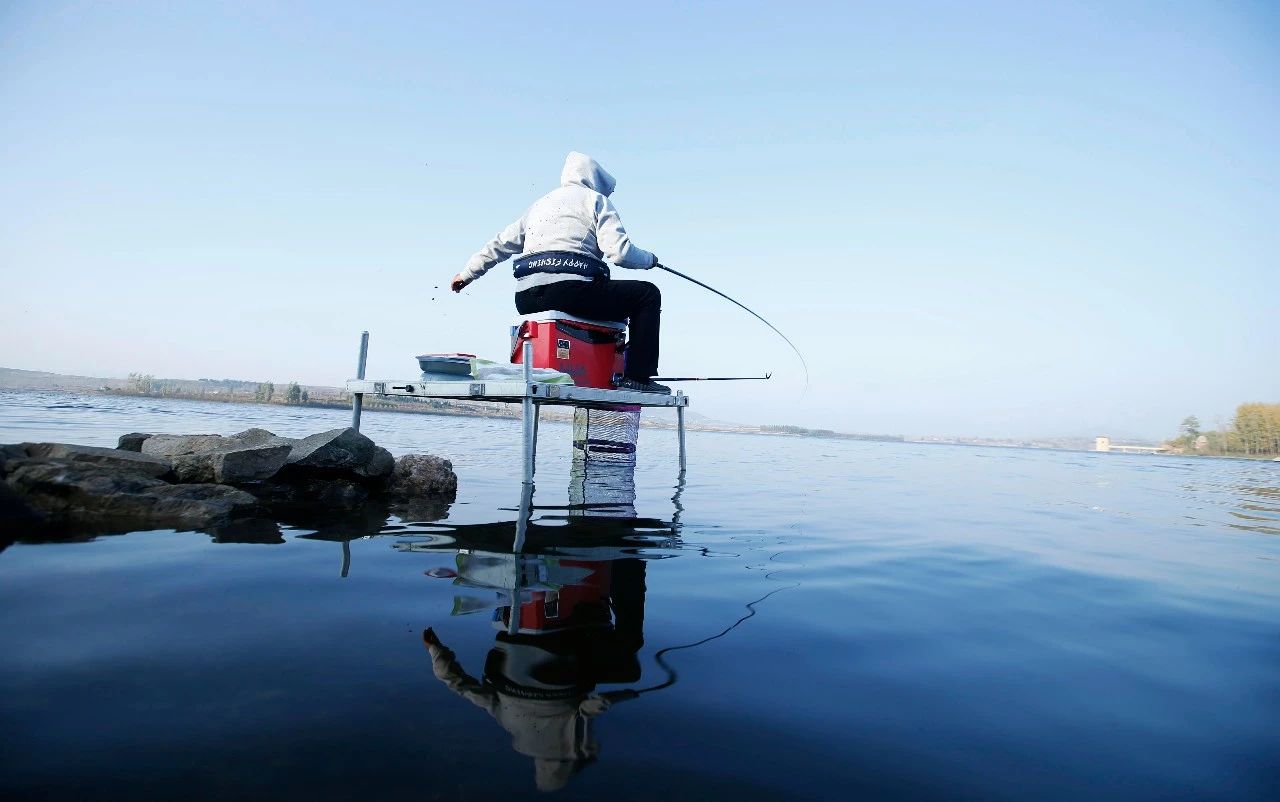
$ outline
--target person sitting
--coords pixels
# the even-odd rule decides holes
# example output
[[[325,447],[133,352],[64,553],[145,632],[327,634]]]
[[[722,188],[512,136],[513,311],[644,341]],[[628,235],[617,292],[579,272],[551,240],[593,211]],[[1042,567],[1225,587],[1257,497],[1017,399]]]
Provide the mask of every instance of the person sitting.
[[[455,294],[499,263],[514,255],[515,305],[521,315],[556,310],[587,319],[628,320],[630,332],[623,377],[615,383],[618,389],[669,394],[670,388],[652,381],[658,366],[661,292],[652,282],[612,279],[609,264],[624,268],[647,270],[660,264],[656,255],[633,245],[609,196],[617,183],[593,158],[575,151],[567,156],[561,176],[561,186],[534,202],[522,216],[495,236],[450,282]]]

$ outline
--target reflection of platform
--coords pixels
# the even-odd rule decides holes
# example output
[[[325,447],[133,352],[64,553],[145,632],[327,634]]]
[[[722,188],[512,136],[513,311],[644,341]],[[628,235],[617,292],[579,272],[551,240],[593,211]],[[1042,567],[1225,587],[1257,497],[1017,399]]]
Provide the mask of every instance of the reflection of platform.
[[[359,430],[363,401],[365,394],[437,399],[483,401],[503,403],[520,403],[523,407],[523,481],[532,482],[535,468],[538,412],[543,404],[599,409],[622,407],[672,408],[676,409],[679,446],[679,466],[682,474],[686,467],[684,413],[690,399],[679,391],[673,395],[627,391],[535,382],[532,375],[533,343],[526,338],[523,343],[524,380],[491,382],[475,381],[425,381],[365,380],[368,342],[368,333],[363,331],[357,369],[357,378],[346,382],[347,389],[353,394],[353,411],[352,428]]]
[[[543,516],[538,520],[528,520],[523,512],[519,520],[474,524],[451,524],[441,522],[426,526],[416,526],[410,533],[389,532],[398,539],[394,547],[401,551],[453,551],[458,549],[511,553],[514,544],[518,544],[521,553],[601,558],[602,553],[623,556],[656,556],[656,551],[671,551],[681,547],[678,522],[648,518],[606,518],[567,516]]]

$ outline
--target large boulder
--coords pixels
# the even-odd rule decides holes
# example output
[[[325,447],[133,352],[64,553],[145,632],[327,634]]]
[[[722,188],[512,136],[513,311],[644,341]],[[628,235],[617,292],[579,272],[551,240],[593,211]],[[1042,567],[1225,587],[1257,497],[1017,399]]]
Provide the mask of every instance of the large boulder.
[[[383,480],[391,474],[395,466],[395,460],[387,450],[376,445],[367,437],[351,428],[333,430],[306,437],[296,442],[288,460],[289,470],[296,474],[347,475],[362,479]]]
[[[6,475],[7,471],[6,465],[12,460],[27,460],[29,457],[24,446],[20,444],[0,444],[0,480]]]
[[[117,449],[126,451],[137,452],[141,452],[143,442],[152,436],[150,433],[135,433],[123,434],[118,440]]]
[[[434,455],[411,454],[403,456],[396,460],[394,470],[385,490],[387,495],[397,501],[408,501],[430,499],[452,502],[456,497],[458,480],[450,461]]]
[[[257,500],[248,493],[225,486],[208,484],[174,485],[136,473],[114,471],[93,465],[65,460],[32,460],[26,462],[12,461],[6,483],[24,497],[27,503],[58,521],[131,529],[162,527],[198,529],[260,511]]]
[[[172,457],[214,450],[230,445],[229,439],[216,434],[194,435],[155,434],[141,441],[140,449],[143,454],[165,457]]]
[[[131,445],[136,440],[142,453],[169,457],[210,452],[237,447],[286,444],[291,446],[299,441],[292,439],[278,436],[268,430],[259,428],[251,428],[233,435],[227,436],[211,434],[189,435],[178,435],[166,434],[148,435],[136,433],[122,436],[118,448],[124,448],[127,443]]]
[[[252,428],[231,436],[209,435],[150,435],[138,442],[143,454],[165,455],[172,460],[174,473],[179,482],[190,483],[211,482],[237,484],[264,480],[274,476],[286,462],[296,441],[280,437],[265,429]]]
[[[24,445],[26,453],[29,457],[40,459],[55,459],[96,466],[113,471],[132,473],[158,478],[169,473],[172,467],[168,459],[140,453],[115,449],[57,443],[29,443]]]
[[[285,463],[291,451],[291,445],[287,443],[273,445],[268,443],[261,445],[229,446],[215,450],[173,457],[173,471],[178,482],[211,482],[223,484],[238,484],[267,479],[275,475]]]
[[[284,444],[293,445],[297,443],[296,439],[281,437],[276,435],[268,430],[260,428],[251,428],[228,437],[240,445],[249,446],[275,445]]]

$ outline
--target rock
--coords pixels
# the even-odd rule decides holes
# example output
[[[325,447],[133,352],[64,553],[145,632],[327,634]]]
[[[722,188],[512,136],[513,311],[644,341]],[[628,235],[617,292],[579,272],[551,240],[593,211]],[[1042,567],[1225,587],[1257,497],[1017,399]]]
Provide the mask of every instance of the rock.
[[[178,482],[213,482],[223,484],[237,484],[267,479],[275,475],[285,463],[292,449],[290,443],[225,447],[217,450],[173,457],[173,470]]]
[[[375,454],[366,467],[366,475],[372,478],[385,480],[391,476],[395,467],[395,459],[389,451],[382,447],[375,447]]]
[[[434,455],[405,455],[396,460],[393,473],[385,490],[386,495],[398,501],[412,501],[431,500],[451,502],[456,499],[457,487],[457,478],[450,461]]]
[[[289,444],[291,446],[297,444],[297,440],[278,436],[268,430],[257,428],[252,428],[231,436],[229,439],[236,441],[239,445],[250,446]]]
[[[0,534],[9,531],[13,531],[26,526],[42,524],[47,520],[47,516],[33,507],[15,490],[5,483],[0,483]]]
[[[365,487],[350,481],[337,479],[335,480],[316,480],[307,490],[307,497],[311,499],[317,504],[333,509],[352,510],[365,503],[369,497],[369,492]]]
[[[0,444],[0,479],[6,475],[6,464],[11,460],[24,460],[28,458],[25,447],[19,444]]]
[[[142,452],[142,443],[153,435],[146,433],[135,433],[123,434],[119,439],[116,448],[119,450],[135,452]]]
[[[137,473],[117,472],[99,466],[65,460],[12,461],[14,467],[6,479],[8,486],[22,495],[27,503],[56,520],[98,526],[110,525],[126,529],[157,527],[200,529],[259,511],[258,501],[248,493],[225,486],[208,484],[172,485]]]
[[[157,456],[170,457],[215,450],[233,444],[220,435],[181,435],[155,434],[141,442],[141,453]]]
[[[108,470],[132,473],[157,478],[169,473],[172,467],[168,459],[116,449],[55,443],[24,444],[26,454],[32,458],[63,460],[97,466]]]
[[[211,452],[247,446],[274,445],[287,444],[291,446],[298,442],[292,439],[280,437],[266,429],[252,428],[228,437],[213,434],[191,435],[179,435],[163,434],[142,436],[140,449],[143,453],[169,457]],[[134,435],[126,435],[120,439],[123,444],[125,438]]]
[[[287,463],[295,473],[346,474],[369,479],[383,479],[389,476],[394,469],[395,461],[389,452],[352,428],[332,430],[304,438],[296,443]]]
[[[273,509],[286,513],[309,515],[314,514],[326,515],[334,510],[351,510],[362,506],[370,497],[370,490],[362,484],[350,479],[295,475],[286,481],[278,480],[251,485],[245,488]]]

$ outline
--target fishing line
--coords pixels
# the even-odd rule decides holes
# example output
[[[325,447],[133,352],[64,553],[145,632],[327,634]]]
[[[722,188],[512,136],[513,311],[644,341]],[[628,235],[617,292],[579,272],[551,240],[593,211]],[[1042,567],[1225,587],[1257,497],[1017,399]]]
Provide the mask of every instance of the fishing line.
[[[806,392],[809,385],[809,373],[806,361],[800,351],[790,339],[772,324],[760,315],[743,304],[720,291],[698,280],[660,263],[655,266],[697,285],[733,303],[755,317],[779,335],[791,348],[800,360],[804,371]]]
[[[668,664],[664,658],[670,652],[693,648],[723,637],[749,619],[756,615],[755,606],[777,593],[798,587],[800,583],[797,583],[777,588],[761,597],[745,605],[749,612],[717,634],[702,639],[692,643],[667,647],[655,653],[654,657],[655,661],[668,675],[668,679],[660,684],[632,692],[637,696],[644,693],[660,690],[674,685],[678,678],[677,672]]]

